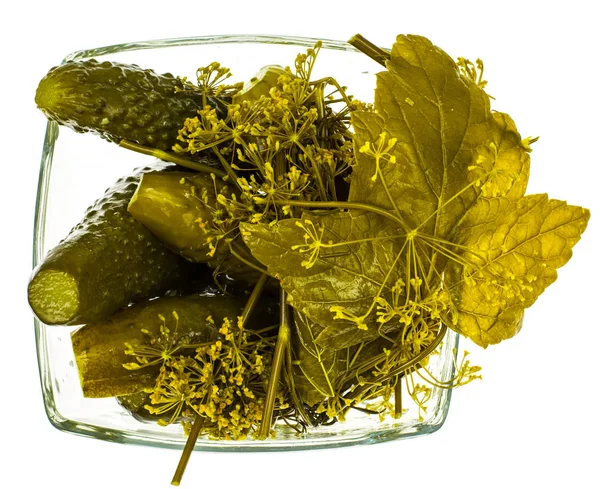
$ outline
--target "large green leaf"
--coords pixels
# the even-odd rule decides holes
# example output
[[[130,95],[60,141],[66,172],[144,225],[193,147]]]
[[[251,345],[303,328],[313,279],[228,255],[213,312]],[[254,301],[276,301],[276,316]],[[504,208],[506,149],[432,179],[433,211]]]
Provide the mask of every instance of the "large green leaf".
[[[480,194],[489,180],[488,187],[497,180],[517,198],[524,195],[529,173],[529,157],[513,122],[506,114],[491,113],[488,95],[473,81],[463,76],[451,58],[425,38],[414,36],[399,36],[392,52],[387,71],[378,74],[375,95],[375,113],[352,113],[352,121],[355,131],[357,164],[354,168],[349,200],[373,204],[399,213],[411,229],[420,228],[421,232],[445,239]],[[380,161],[358,150],[367,142],[374,142],[382,132],[397,140],[392,153],[396,162]],[[479,179],[480,185],[472,184]],[[496,173],[489,173],[495,167]],[[378,166],[380,174],[376,177]]]
[[[354,113],[352,119],[359,148],[367,141],[373,141],[383,131],[397,140],[395,149],[396,163],[382,165],[382,176],[373,182],[371,178],[375,173],[375,160],[367,156],[360,157],[353,173],[350,200],[372,203],[387,209],[396,207],[411,228],[419,227],[428,234],[444,237],[477,198],[476,188],[465,189],[470,182],[468,168],[478,147],[491,141],[494,124],[487,94],[473,81],[461,75],[455,62],[449,56],[426,39],[418,36],[399,36],[392,50],[388,70],[378,74],[375,95],[375,108],[378,115]],[[390,201],[383,187],[386,183],[394,202]],[[450,201],[461,192],[460,197]]]
[[[294,383],[296,391],[304,402],[311,406],[315,406],[326,399],[344,395],[363,378],[377,379],[373,374],[373,367],[386,357],[386,352],[395,346],[394,342],[382,337],[343,349],[334,349],[320,346],[315,339],[324,330],[323,326],[315,322],[297,310],[294,310],[295,330],[291,340],[294,357]]]

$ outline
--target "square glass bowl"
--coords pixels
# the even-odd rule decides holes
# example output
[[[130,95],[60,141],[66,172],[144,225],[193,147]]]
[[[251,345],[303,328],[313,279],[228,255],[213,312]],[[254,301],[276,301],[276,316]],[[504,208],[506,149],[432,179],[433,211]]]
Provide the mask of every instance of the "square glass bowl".
[[[49,121],[44,141],[38,189],[34,236],[34,267],[41,262],[48,251],[59,242],[82,217],[86,208],[120,177],[149,162],[149,157],[126,150],[93,135],[76,133]],[[78,327],[48,326],[35,319],[35,327],[41,385],[47,414],[51,423],[60,430],[116,442],[180,448],[185,444],[183,429],[178,423],[163,428],[152,421],[138,421],[114,399],[92,399],[83,397],[69,335]],[[293,66],[296,55],[315,45],[316,39],[278,36],[215,36],[152,41],[118,45],[75,52],[63,61],[92,58],[134,64],[163,73],[167,72],[194,80],[196,69],[216,61],[232,69],[233,81],[248,80],[265,65]],[[276,425],[277,438],[265,440],[219,441],[200,438],[194,447],[198,450],[289,450],[364,444],[433,433],[445,422],[452,391],[434,387],[427,412],[423,413],[409,401],[405,403],[406,412],[398,419],[387,418],[382,422],[377,417],[353,409],[346,421],[311,429],[307,433],[299,435],[283,423]],[[332,75],[358,99],[367,102],[373,101],[376,73],[382,70],[381,66],[345,42],[324,40],[313,74],[314,79]],[[449,330],[442,343],[441,353],[430,358],[429,369],[440,380],[447,381],[454,376],[456,349],[458,345],[458,335]]]

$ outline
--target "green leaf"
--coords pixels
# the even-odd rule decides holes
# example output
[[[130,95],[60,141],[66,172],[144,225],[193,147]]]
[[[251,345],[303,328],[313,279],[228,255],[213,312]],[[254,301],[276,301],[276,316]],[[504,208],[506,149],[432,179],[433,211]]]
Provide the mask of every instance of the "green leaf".
[[[485,197],[501,195],[512,200],[517,200],[525,195],[529,177],[530,167],[529,147],[522,141],[514,122],[508,115],[500,112],[493,112],[494,122],[492,126],[491,139],[485,143],[477,147],[472,163],[467,169],[469,173],[469,182],[479,180],[475,186],[478,192],[478,197]]]
[[[429,281],[442,278],[446,265],[454,267],[464,259],[466,248],[454,245],[457,231],[470,211],[482,199],[501,196],[508,201],[516,201],[524,196],[529,176],[529,147],[522,140],[512,119],[507,114],[491,112],[488,95],[472,80],[462,75],[452,59],[428,40],[415,36],[399,36],[392,52],[388,67],[389,71],[378,74],[375,102],[376,113],[352,113],[352,120],[355,130],[356,165],[353,172],[349,200],[371,204],[393,211],[404,220],[408,229],[418,231],[416,256],[412,259],[421,267],[436,271],[428,274]],[[485,320],[506,336],[512,336],[520,327],[523,312],[509,307]],[[386,146],[382,133],[390,140],[395,139],[394,148],[381,158],[375,148],[379,139],[381,148]],[[459,329],[465,334],[470,330],[475,335],[473,325]]]
[[[585,229],[590,215],[587,209],[568,205],[562,201],[548,199],[547,195],[528,195],[517,201],[506,198],[481,199],[470,211],[461,225],[456,237],[457,244],[468,249],[464,254],[467,263],[450,262],[447,268],[446,282],[456,309],[455,328],[478,344],[485,347],[511,337],[520,330],[524,309],[531,306],[542,292],[557,278],[557,269],[565,264],[571,257],[572,249]]]
[[[314,406],[326,399],[344,395],[356,382],[357,378],[377,380],[377,375],[372,374],[374,366],[387,358],[386,352],[393,348],[395,343],[384,337],[379,337],[371,341],[367,341],[341,350],[321,347],[316,341],[316,337],[324,330],[323,326],[313,321],[303,314],[294,309],[295,332],[292,336],[292,345],[294,357],[294,383],[296,391],[301,399],[309,405]]]
[[[399,233],[393,222],[373,213],[356,211],[347,211],[321,215],[305,213],[301,219],[284,219],[271,226],[260,224],[241,224],[242,236],[255,257],[268,268],[269,272],[280,280],[282,286],[288,293],[288,301],[292,306],[324,327],[316,339],[319,346],[340,349],[377,336],[377,326],[373,300],[377,296],[390,297],[392,287],[402,275],[403,267],[398,261],[400,246]],[[357,328],[357,322],[337,317],[331,307],[343,307],[348,315],[364,316],[364,329]]]

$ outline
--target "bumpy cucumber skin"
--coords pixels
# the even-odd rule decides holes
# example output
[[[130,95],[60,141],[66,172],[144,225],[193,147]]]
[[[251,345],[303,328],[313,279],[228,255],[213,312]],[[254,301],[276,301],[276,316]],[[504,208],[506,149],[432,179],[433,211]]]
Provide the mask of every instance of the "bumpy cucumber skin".
[[[82,221],[74,227],[67,237],[48,253],[45,259],[34,271],[28,288],[30,305],[39,319],[46,324],[76,325],[101,320],[134,301],[163,294],[190,274],[192,265],[166,248],[141,224],[127,211],[128,204],[137,187],[142,174],[150,171],[163,170],[175,166],[158,163],[153,166],[138,170],[130,176],[121,179],[106,191],[105,195],[88,208]],[[74,296],[76,305],[67,317],[57,317],[43,305],[53,300],[54,285],[44,277],[57,272],[61,273],[75,284]]]
[[[41,81],[36,92],[36,103],[48,118],[79,132],[93,132],[112,142],[118,142],[125,139],[161,150],[170,150],[175,143],[178,133],[186,118],[194,117],[203,106],[203,98],[199,92],[189,91],[175,92],[183,86],[181,80],[167,73],[160,75],[151,70],[141,68],[137,66],[111,62],[100,62],[93,60],[71,61],[53,68]]]
[[[193,345],[217,340],[218,330],[224,317],[229,317],[233,322],[241,310],[245,301],[221,295],[193,295],[182,297],[168,297],[143,302],[123,310],[104,321],[88,324],[75,331],[71,337],[82,388],[85,397],[107,397],[128,395],[153,387],[157,375],[160,368],[159,364],[135,370],[124,369],[123,364],[137,361],[135,357],[125,354],[125,343],[135,345],[148,343],[148,336],[142,330],[146,330],[156,338],[160,338],[160,328],[163,322],[159,315],[165,318],[165,324],[174,340],[186,335]],[[177,313],[178,320],[173,315],[173,310]],[[210,316],[212,320],[206,320]]]

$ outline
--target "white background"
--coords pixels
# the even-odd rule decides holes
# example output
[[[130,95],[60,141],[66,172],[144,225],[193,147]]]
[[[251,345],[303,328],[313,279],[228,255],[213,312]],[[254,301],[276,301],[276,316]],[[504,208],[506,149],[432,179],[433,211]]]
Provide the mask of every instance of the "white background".
[[[132,2],[121,1],[71,2],[57,0],[46,2],[3,2],[0,8],[2,69],[0,100],[0,238],[2,265],[0,269],[1,340],[0,353],[0,487],[123,488],[167,488],[179,457],[179,451],[118,445],[59,432],[46,420],[38,378],[31,313],[27,305],[25,290],[30,271],[34,202],[45,121],[32,102],[38,80],[67,54],[75,50],[130,41],[223,33],[290,34],[345,40],[358,31],[380,45],[390,46],[398,33],[424,34],[454,57],[484,58],[489,92],[497,98],[495,107],[512,114],[523,136],[542,136],[533,148],[530,192],[547,191],[551,196],[592,209],[591,222],[570,263],[559,272],[559,279],[526,314],[524,329],[515,339],[485,351],[471,346],[475,362],[483,366],[484,379],[455,392],[447,422],[436,435],[364,447],[309,452],[258,454],[228,454],[194,453],[182,484],[188,487],[337,487],[447,487],[451,488],[600,487],[598,389],[600,324],[598,306],[600,189],[598,184],[599,150],[598,16],[593,12],[594,1],[543,2],[479,1],[343,2],[302,0],[291,2],[244,1]]]

